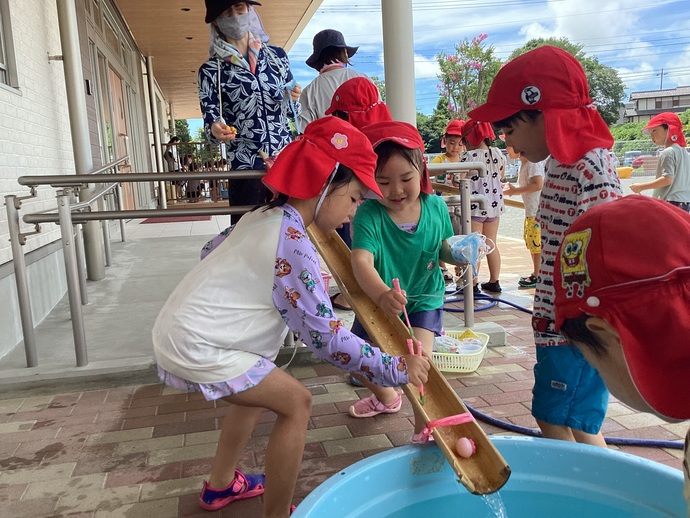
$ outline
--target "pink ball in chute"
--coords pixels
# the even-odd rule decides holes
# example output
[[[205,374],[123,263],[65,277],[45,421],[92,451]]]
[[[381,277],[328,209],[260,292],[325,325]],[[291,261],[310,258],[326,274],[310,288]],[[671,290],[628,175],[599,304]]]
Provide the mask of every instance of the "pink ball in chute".
[[[473,440],[466,437],[462,437],[457,440],[456,445],[456,450],[459,455],[464,458],[469,458],[474,454],[476,450],[476,446]]]

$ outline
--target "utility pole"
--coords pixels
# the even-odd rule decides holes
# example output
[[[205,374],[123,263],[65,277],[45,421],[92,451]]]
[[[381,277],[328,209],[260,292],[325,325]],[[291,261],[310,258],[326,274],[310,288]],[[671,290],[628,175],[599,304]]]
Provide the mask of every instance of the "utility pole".
[[[663,90],[663,82],[664,70],[662,67],[661,70],[659,74],[656,74],[660,76],[660,90]]]

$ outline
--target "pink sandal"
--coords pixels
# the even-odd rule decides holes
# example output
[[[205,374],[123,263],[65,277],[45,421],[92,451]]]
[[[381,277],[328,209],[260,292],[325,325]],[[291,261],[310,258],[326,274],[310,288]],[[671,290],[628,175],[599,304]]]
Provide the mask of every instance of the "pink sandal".
[[[372,417],[384,413],[396,413],[401,409],[402,401],[401,395],[397,393],[397,399],[392,403],[387,405],[379,401],[376,396],[372,394],[372,396],[360,400],[349,408],[349,413],[352,417],[359,418],[363,418]]]
[[[245,475],[240,470],[235,470],[235,478],[226,488],[220,489],[211,488],[205,480],[203,486],[199,499],[199,504],[203,509],[211,511],[217,510],[236,500],[241,500],[261,495],[265,489],[265,475]]]

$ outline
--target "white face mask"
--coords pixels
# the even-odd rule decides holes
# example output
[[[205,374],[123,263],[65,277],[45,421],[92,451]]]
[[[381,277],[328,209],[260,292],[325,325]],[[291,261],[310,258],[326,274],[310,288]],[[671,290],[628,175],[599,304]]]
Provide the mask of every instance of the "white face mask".
[[[221,16],[216,19],[216,22],[221,33],[231,40],[240,40],[246,35],[249,30],[249,16],[248,12],[243,14],[239,14],[232,16]]]

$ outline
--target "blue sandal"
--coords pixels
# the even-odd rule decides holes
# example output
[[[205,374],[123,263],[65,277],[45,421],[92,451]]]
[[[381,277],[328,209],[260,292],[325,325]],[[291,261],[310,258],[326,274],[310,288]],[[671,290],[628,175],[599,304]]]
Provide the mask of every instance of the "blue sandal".
[[[263,494],[265,489],[265,474],[253,475],[245,475],[240,470],[235,470],[235,478],[226,488],[220,489],[211,488],[205,480],[203,486],[199,499],[199,504],[203,509],[211,511],[217,510],[225,506],[234,501],[249,498]]]

